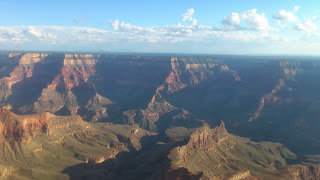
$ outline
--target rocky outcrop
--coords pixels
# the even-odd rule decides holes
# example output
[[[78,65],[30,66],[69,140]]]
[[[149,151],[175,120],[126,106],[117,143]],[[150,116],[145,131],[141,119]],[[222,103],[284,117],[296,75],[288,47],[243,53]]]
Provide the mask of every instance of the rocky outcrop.
[[[289,173],[290,177],[290,179],[295,180],[315,180],[320,179],[320,165],[307,166],[303,165],[291,165],[287,167],[282,171],[286,171]]]
[[[192,174],[203,174],[203,177],[211,178],[212,179],[235,178],[241,175],[233,175],[237,173],[249,171],[263,173],[280,169],[286,166],[286,159],[294,159],[297,157],[282,145],[277,143],[264,142],[258,143],[250,141],[250,139],[239,137],[228,133],[223,122],[218,127],[211,129],[207,126],[205,126],[196,130],[192,133],[188,142],[185,146],[174,148],[168,156],[171,160],[171,169],[186,168]],[[240,176],[246,175],[251,176],[250,173],[245,173]]]
[[[20,56],[22,54],[20,53],[9,53],[8,56],[9,58],[17,56]]]
[[[107,159],[114,158],[115,158],[116,155],[121,152],[119,149],[114,149],[110,155],[102,156],[103,157],[90,158],[85,160],[85,163],[93,163],[98,164],[103,162],[107,160]]]
[[[0,79],[0,102],[2,102],[6,101],[9,96],[10,96],[12,92],[11,91],[12,85],[13,85],[27,78],[28,78],[32,77],[33,73],[34,64],[37,63],[47,57],[49,55],[46,53],[27,53],[23,55],[22,55],[19,61],[19,65],[15,67],[15,69],[11,72],[9,77],[4,77]],[[8,57],[12,57],[20,55],[21,54],[10,53]]]
[[[85,114],[83,111],[88,111],[87,116],[83,118],[89,121],[97,121],[102,118],[106,118],[108,116],[106,112],[107,110],[106,106],[113,103],[113,102],[97,93],[94,84],[88,83],[88,79],[95,74],[95,66],[98,59],[100,55],[86,54],[65,54],[63,65],[62,69],[60,74],[55,77],[53,81],[49,84],[47,88],[43,89],[42,93],[39,99],[34,104],[34,112],[47,112],[56,113],[64,115],[69,115],[78,113],[79,107],[81,111],[80,113]],[[77,97],[73,90],[76,88],[80,89],[82,94]],[[83,100],[81,99],[87,99],[86,102],[78,102]],[[90,95],[87,91],[92,92]]]
[[[45,133],[45,134],[49,133],[49,128],[51,124],[50,119],[50,114],[48,113],[39,114],[33,115],[19,116],[12,113],[7,109],[1,107],[0,112],[0,140],[16,140],[20,142],[22,141],[26,141],[37,134],[41,133]]]

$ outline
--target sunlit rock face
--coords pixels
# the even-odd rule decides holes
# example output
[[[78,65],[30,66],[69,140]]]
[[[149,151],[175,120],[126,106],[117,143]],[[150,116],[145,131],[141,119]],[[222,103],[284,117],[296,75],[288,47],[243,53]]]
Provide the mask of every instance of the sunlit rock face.
[[[98,56],[94,56],[90,54],[65,54],[61,71],[48,86],[47,88],[43,89],[40,98],[34,104],[34,112],[49,111],[54,113],[65,107],[69,114],[76,114],[78,107],[78,103],[74,94],[71,89],[77,87],[78,87],[82,84],[87,83],[89,77],[95,74],[95,65],[97,61]]]
[[[11,89],[13,85],[25,79],[32,77],[34,68],[34,64],[37,63],[42,60],[48,56],[48,54],[44,53],[27,53],[23,55],[22,55],[19,61],[19,63],[10,74],[10,76],[6,77],[2,77],[0,80],[0,90],[1,88],[0,97],[0,102],[3,102],[7,100],[7,99],[12,93]],[[8,58],[11,58],[16,56],[20,56],[20,54],[10,53],[9,55],[8,53]]]
[[[234,178],[243,176],[244,177],[253,177],[250,171],[254,174],[258,172],[262,173],[275,171],[286,166],[286,159],[295,159],[296,155],[294,154],[284,146],[282,144],[266,142],[258,143],[250,141],[250,139],[239,137],[228,133],[223,122],[212,130],[208,125],[195,130],[191,135],[187,144],[181,147],[178,147],[172,150],[168,156],[171,160],[171,169],[179,170],[181,168],[186,168],[190,173],[195,175],[200,174],[205,178],[213,179]]]

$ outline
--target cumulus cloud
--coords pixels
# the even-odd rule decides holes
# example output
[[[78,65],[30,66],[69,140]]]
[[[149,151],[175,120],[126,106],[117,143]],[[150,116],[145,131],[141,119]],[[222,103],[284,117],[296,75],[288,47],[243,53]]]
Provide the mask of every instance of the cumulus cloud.
[[[140,32],[148,29],[149,28],[145,28],[130,24],[131,23],[125,23],[123,20],[120,24],[119,21],[120,20],[116,20],[111,23],[114,30],[118,31],[131,32]]]
[[[195,25],[197,24],[197,20],[192,17],[195,11],[192,7],[191,9],[188,9],[187,12],[182,15],[182,21],[185,21],[191,24],[191,25]]]
[[[260,31],[268,31],[274,29],[269,25],[268,20],[267,18],[266,18],[264,13],[258,14],[256,9],[251,9],[253,10],[245,11],[242,15],[242,20],[243,18],[246,22],[249,28],[250,29]]]
[[[119,20],[114,20],[116,21],[111,21],[111,25],[113,29],[113,30],[117,31],[119,28]]]
[[[299,20],[299,19],[295,14],[296,12],[300,10],[301,7],[297,5],[296,7],[295,5],[292,11],[281,10],[276,14],[273,15],[273,18],[277,20],[277,22],[278,26],[282,28],[282,29],[291,30],[302,32],[307,32],[309,37],[312,32],[314,34],[318,29],[316,24],[313,22],[319,17],[315,16],[311,16],[313,17],[309,18],[310,19],[304,18],[304,21]]]
[[[313,32],[317,30],[317,25],[313,23],[311,19],[307,20],[303,23],[299,23],[295,25],[294,30],[308,32]]]
[[[231,16],[225,16],[222,22],[223,26],[222,29],[225,30],[230,31],[237,30],[241,30],[246,29],[246,28],[240,25],[240,17],[238,13],[236,13],[232,12]]]
[[[273,18],[281,21],[294,22],[298,21],[298,18],[291,12],[289,12],[285,10],[280,10],[277,14],[273,15]],[[295,7],[296,11],[297,10],[299,9]]]
[[[293,12],[295,12],[299,11],[301,7],[299,5],[295,5],[297,6],[294,6]]]
[[[143,27],[117,20],[110,22],[113,30],[119,34],[130,36],[131,38],[140,39],[144,39],[150,42],[158,42],[163,41],[176,42],[181,41],[193,36],[194,34],[199,33],[205,33],[209,31],[213,31],[215,29],[211,26],[203,26],[183,25],[179,24],[175,25],[156,26],[148,27]]]
[[[9,26],[11,27],[6,27],[2,26],[2,28],[0,25],[0,28],[1,40],[2,38],[1,42],[5,42],[20,43],[28,42],[31,40],[25,36],[21,30],[15,27]]]
[[[274,29],[269,25],[268,20],[265,16],[265,14],[264,13],[258,14],[256,9],[252,9],[244,12],[241,14],[233,12],[230,16],[225,16],[222,22],[222,27],[221,29],[226,31],[245,30],[264,31],[269,31]]]
[[[78,18],[75,18],[73,19],[74,23],[81,24],[83,24],[85,21],[85,19],[77,17]]]
[[[56,36],[50,33],[43,31],[45,30],[37,29],[36,27],[32,26],[28,26],[25,31],[27,33],[35,38],[42,40],[53,40],[57,37]]]
[[[284,24],[279,20],[277,20],[277,22],[278,26],[284,29],[288,28],[289,27],[285,24]]]

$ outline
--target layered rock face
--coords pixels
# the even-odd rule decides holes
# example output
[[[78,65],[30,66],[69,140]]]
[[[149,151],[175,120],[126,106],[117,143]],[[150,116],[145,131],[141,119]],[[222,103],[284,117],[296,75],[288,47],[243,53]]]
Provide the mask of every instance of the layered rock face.
[[[206,80],[211,76],[218,71],[223,72],[230,72],[234,77],[235,81],[240,81],[241,79],[237,73],[237,72],[229,69],[228,66],[217,60],[209,58],[205,59],[187,58],[179,58],[172,57],[171,62],[172,70],[169,75],[160,89],[165,91],[169,94],[180,90],[186,87],[198,84],[202,81]]]
[[[15,69],[11,72],[9,77],[4,77],[0,79],[0,102],[2,102],[6,101],[9,96],[10,96],[12,92],[11,91],[12,85],[13,85],[27,78],[28,78],[32,77],[33,73],[34,64],[37,63],[42,60],[48,56],[48,54],[44,53],[27,53],[23,55],[22,55],[19,61],[19,65],[15,67]],[[20,55],[21,54],[8,54],[8,58],[12,57]]]
[[[182,119],[186,119],[190,114],[189,112],[181,108],[176,107],[170,104],[166,99],[167,96],[174,94],[174,93],[187,87],[196,85],[205,80],[213,76],[218,72],[225,72],[231,74],[234,78],[235,81],[240,81],[241,79],[236,71],[230,70],[227,65],[223,64],[218,60],[213,59],[209,58],[199,60],[194,58],[179,58],[171,57],[171,71],[168,76],[165,80],[164,83],[157,88],[156,91],[146,109],[143,109],[139,111],[128,111],[124,113],[125,118],[124,121],[127,122],[132,123],[138,120],[141,126],[152,130],[156,130],[156,126],[155,124],[161,116],[179,109],[181,110],[177,113],[179,114],[174,114],[175,117],[185,117]]]
[[[296,159],[295,155],[281,144],[265,142],[258,143],[250,141],[250,139],[239,137],[228,133],[223,122],[217,127],[211,130],[208,125],[196,130],[191,134],[189,142],[185,145],[181,147],[178,147],[171,151],[168,157],[172,160],[171,165],[172,169],[186,168],[192,174],[202,174],[202,176],[211,179],[219,179],[235,177],[241,174],[233,174],[240,171],[244,176],[246,171],[252,171],[246,176],[251,176],[252,173],[265,173],[279,169],[280,169],[286,166],[286,159]]]
[[[103,97],[96,92],[95,85],[87,81],[89,78],[94,75],[95,71],[95,66],[100,55],[84,54],[65,54],[63,65],[62,69],[60,74],[56,76],[52,82],[47,88],[43,89],[40,98],[34,104],[34,112],[41,112],[48,111],[54,113],[61,111],[59,114],[63,114],[68,115],[76,114],[79,108],[83,107],[86,112],[91,110],[92,117],[84,118],[89,120],[96,121],[102,118],[107,117],[107,110],[106,106],[114,103],[108,99]],[[77,97],[74,93],[75,89],[79,89],[82,94]],[[85,101],[81,100],[85,98]]]
[[[45,134],[49,133],[49,127],[51,124],[51,122],[49,122],[51,116],[49,113],[39,114],[31,116],[19,116],[12,113],[7,109],[1,107],[0,112],[1,123],[0,128],[0,138],[2,141],[5,140],[16,140],[20,142],[25,141],[26,141],[36,135],[41,133],[45,133]]]

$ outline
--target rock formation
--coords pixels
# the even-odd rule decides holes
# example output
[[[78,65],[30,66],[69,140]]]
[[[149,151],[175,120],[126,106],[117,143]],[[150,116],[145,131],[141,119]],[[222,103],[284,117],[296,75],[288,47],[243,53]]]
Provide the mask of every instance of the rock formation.
[[[196,130],[191,134],[190,139],[187,144],[181,147],[178,147],[172,150],[168,157],[171,159],[171,169],[185,168],[192,174],[202,174],[202,176],[211,179],[233,178],[246,176],[250,177],[252,173],[268,173],[286,167],[286,159],[295,159],[296,155],[294,154],[281,144],[276,143],[264,142],[257,143],[249,140],[251,139],[236,136],[228,133],[223,122],[218,127],[211,129],[207,126],[205,126]],[[241,173],[239,174],[233,174],[235,173]]]
[[[239,81],[241,80],[239,76],[236,71],[230,70],[227,65],[223,64],[218,60],[210,58],[203,59],[199,60],[195,58],[181,58],[171,57],[171,67],[172,69],[164,83],[157,88],[156,91],[146,109],[141,110],[137,111],[128,111],[124,113],[125,118],[124,121],[131,123],[138,119],[140,120],[139,124],[143,127],[153,130],[157,130],[155,124],[159,119],[163,115],[178,109],[181,109],[179,116],[187,116],[191,114],[188,111],[174,106],[165,100],[167,96],[187,87],[196,85],[214,75],[216,71],[220,72],[224,72],[231,73],[235,81]]]
[[[81,111],[82,110],[89,111],[92,115],[89,117],[83,117],[90,121],[98,121],[99,119],[107,117],[107,110],[106,106],[113,103],[113,102],[97,93],[94,85],[87,81],[95,72],[95,66],[98,59],[100,55],[84,54],[65,54],[63,66],[60,74],[56,76],[52,82],[47,88],[43,89],[40,97],[37,102],[34,103],[34,112],[43,112],[48,111],[52,113],[56,113],[60,110],[62,114],[70,115],[78,113],[78,109],[82,107]],[[74,93],[74,88],[78,88],[82,90],[82,95],[78,99]],[[80,99],[87,99],[87,102],[82,102],[82,104],[79,104]]]
[[[16,83],[28,78],[32,77],[33,73],[34,64],[37,63],[42,60],[48,56],[48,54],[44,53],[27,53],[23,55],[22,55],[19,61],[19,65],[15,67],[15,69],[11,72],[9,77],[4,77],[0,79],[0,102],[3,102],[7,100],[7,98],[12,94],[11,89],[12,85],[16,84]],[[12,57],[20,55],[21,54],[13,54],[11,53],[7,56]]]

